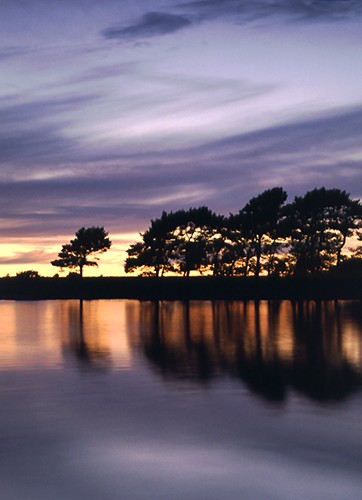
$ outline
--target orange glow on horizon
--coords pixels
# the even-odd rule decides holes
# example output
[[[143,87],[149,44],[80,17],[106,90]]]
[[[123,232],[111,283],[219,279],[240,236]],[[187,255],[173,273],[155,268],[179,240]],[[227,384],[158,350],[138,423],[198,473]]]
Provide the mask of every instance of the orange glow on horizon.
[[[69,272],[78,271],[68,269],[62,270],[49,263],[56,258],[63,244],[68,243],[75,235],[56,235],[53,237],[7,237],[1,247],[0,273],[0,277],[11,276],[15,276],[19,272],[30,270],[38,271],[41,276],[47,277],[51,277],[58,273],[60,277],[66,277]],[[124,269],[124,264],[127,257],[127,250],[131,244],[141,240],[139,231],[130,233],[118,233],[109,235],[112,242],[112,246],[107,252],[98,255],[98,267],[85,267],[83,272],[85,277],[96,277],[103,276],[108,277],[126,276]],[[351,250],[357,247],[360,243],[355,236],[348,238],[343,253],[348,256],[351,256]],[[139,275],[138,270],[128,274],[134,276]],[[192,271],[190,275],[198,275],[198,271]],[[167,273],[168,276],[173,273]]]
[[[56,236],[53,238],[29,238],[24,237],[14,238],[9,238],[6,243],[2,244],[1,260],[0,265],[0,277],[8,276],[14,276],[19,272],[29,270],[39,271],[40,276],[51,277],[58,273],[61,277],[66,275],[71,271],[77,271],[66,269],[62,272],[61,269],[51,265],[50,262],[56,258],[63,244],[67,243],[73,236]],[[107,252],[99,255],[98,267],[85,267],[84,272],[84,277],[111,276],[120,276],[125,275],[124,268],[124,262],[127,256],[126,251],[130,245],[139,239],[139,233],[126,233],[110,235],[112,246]]]

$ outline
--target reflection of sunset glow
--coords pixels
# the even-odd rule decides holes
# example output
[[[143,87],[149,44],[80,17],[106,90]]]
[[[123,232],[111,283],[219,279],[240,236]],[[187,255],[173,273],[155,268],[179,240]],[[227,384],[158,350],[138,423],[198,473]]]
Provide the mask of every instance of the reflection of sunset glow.
[[[134,351],[140,351],[163,372],[179,376],[209,378],[224,372],[243,378],[251,384],[263,384],[271,376],[277,376],[281,390],[289,379],[308,391],[313,385],[310,380],[320,377],[321,390],[339,380],[343,387],[345,375],[353,377],[362,375],[362,345],[361,326],[352,302],[266,302],[240,301],[142,302],[127,300],[103,300],[87,301],[69,300],[64,301],[15,302],[4,301],[0,304],[2,321],[2,349],[0,355],[0,368],[4,370],[15,367],[26,369],[57,368],[67,363],[76,366],[121,370],[131,369],[134,363]]]
[[[63,347],[70,347],[82,337],[82,341],[86,347],[91,357],[94,356],[95,361],[98,356],[103,356],[107,358],[107,365],[120,369],[127,369],[131,367],[132,358],[127,337],[127,331],[124,311],[126,303],[123,301],[84,301],[81,307],[79,301],[66,301],[61,304],[64,308],[64,312],[63,317],[65,321],[62,332],[63,336]]]
[[[249,301],[217,302],[184,302],[142,303],[140,311],[140,341],[145,353],[162,373],[179,377],[211,377],[220,372],[236,374],[261,390],[271,391],[273,386],[277,388],[276,393],[271,392],[272,397],[282,397],[286,383],[296,384],[297,388],[319,398],[324,393],[330,397],[345,387],[362,372],[361,347],[361,324],[349,314],[348,309],[354,303],[314,302],[257,302]]]
[[[58,340],[59,324],[59,318],[55,310],[50,303],[18,303],[7,301],[0,304],[2,323],[0,360],[0,369],[6,369],[16,367],[21,367],[27,369],[39,367],[56,367],[61,361],[61,346]]]
[[[89,353],[90,358],[94,356],[96,364],[98,355],[106,355],[109,367],[117,369],[127,369],[131,366],[132,358],[127,336],[125,309],[128,301],[83,302],[83,321],[80,315],[80,301],[65,301],[17,302],[6,301],[1,303],[2,333],[2,348],[0,354],[0,369],[7,369],[16,367],[25,369],[48,368],[58,368],[63,362],[64,350],[75,349],[81,335],[83,344]]]
[[[362,338],[360,332],[355,328],[351,325],[348,324],[343,336],[343,353],[346,359],[362,374]]]

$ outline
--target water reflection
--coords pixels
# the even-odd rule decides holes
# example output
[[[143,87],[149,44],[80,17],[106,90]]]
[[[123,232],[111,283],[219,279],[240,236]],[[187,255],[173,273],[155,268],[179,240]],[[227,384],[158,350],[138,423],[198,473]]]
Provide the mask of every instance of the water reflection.
[[[362,365],[361,357],[362,347],[362,334],[360,304],[351,302],[240,302],[145,302],[140,305],[139,327],[140,349],[154,368],[166,378],[186,379],[205,383],[216,377],[227,375],[241,379],[254,392],[270,400],[283,401],[290,387],[315,400],[333,401],[345,398],[361,383]]]
[[[284,402],[291,388],[317,401],[343,400],[362,383],[362,314],[359,302],[277,302],[203,301],[181,302],[97,301],[74,301],[27,302],[1,302],[0,307],[2,321],[0,369],[55,368],[69,365],[88,370],[130,370],[135,362],[147,360],[152,369],[168,380],[180,380],[204,385],[222,377],[230,377],[240,381],[256,394],[271,401]]]
[[[206,498],[210,500],[247,498],[251,500],[263,498],[303,500],[309,498],[332,500],[360,498],[361,441],[360,436],[361,393],[356,390],[361,378],[362,322],[360,304],[349,302],[332,303],[246,302],[200,302],[74,301],[18,302],[0,301],[1,330],[0,371],[2,383],[0,389],[0,479],[2,498],[17,500],[100,498],[107,500],[118,498],[137,500],[169,498],[180,500]],[[341,400],[355,391],[348,404],[324,405],[319,400]],[[288,404],[281,404],[290,392]],[[297,391],[309,397],[298,397]]]
[[[72,353],[79,362],[82,367],[97,368],[106,368],[110,365],[111,359],[111,355],[109,347],[104,341],[97,328],[88,328],[88,321],[91,319],[85,314],[84,307],[84,300],[78,302],[74,301],[69,305],[68,312],[68,327],[63,338],[63,347],[64,353]]]
[[[127,331],[134,331],[126,323],[126,319],[129,315],[126,311],[127,307],[137,307],[137,303],[133,301],[93,301],[61,300],[58,301],[20,302],[4,301],[0,302],[1,331],[0,370],[13,369],[38,369],[42,368],[58,369],[65,365],[72,364],[84,368],[96,368],[129,369],[132,364],[132,352],[128,340]]]

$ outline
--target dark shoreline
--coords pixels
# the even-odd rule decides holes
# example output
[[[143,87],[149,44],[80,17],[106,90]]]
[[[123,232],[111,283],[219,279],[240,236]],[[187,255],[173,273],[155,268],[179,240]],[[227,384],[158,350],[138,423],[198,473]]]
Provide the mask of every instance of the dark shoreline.
[[[271,277],[188,277],[167,277],[163,278],[145,277],[113,277],[81,278],[33,278],[23,279],[15,277],[5,278],[0,278],[0,300],[43,300],[66,299],[127,299],[150,300],[340,300],[345,299],[362,300],[362,278],[360,273],[342,274],[329,272],[313,276],[296,277],[292,276],[279,278]]]

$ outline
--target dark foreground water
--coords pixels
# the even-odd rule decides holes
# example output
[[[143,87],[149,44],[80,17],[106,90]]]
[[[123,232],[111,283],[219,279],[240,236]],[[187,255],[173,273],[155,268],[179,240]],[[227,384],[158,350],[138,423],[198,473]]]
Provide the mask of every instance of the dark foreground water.
[[[146,302],[114,300],[94,301],[0,302],[1,339],[0,360],[0,498],[6,500],[119,500],[182,500],[298,499],[361,500],[362,428],[362,319],[360,302],[290,303],[244,302]]]

